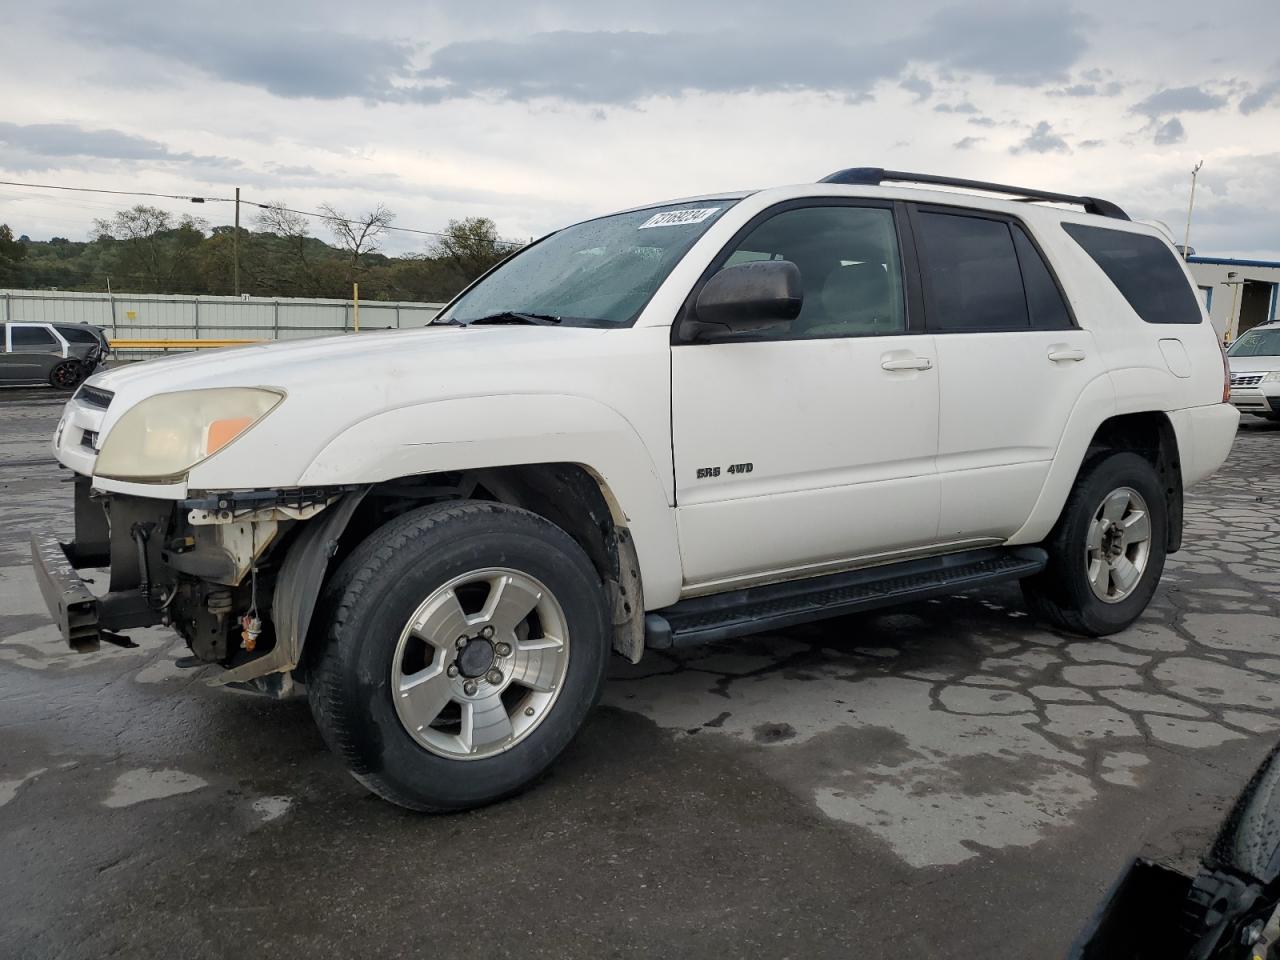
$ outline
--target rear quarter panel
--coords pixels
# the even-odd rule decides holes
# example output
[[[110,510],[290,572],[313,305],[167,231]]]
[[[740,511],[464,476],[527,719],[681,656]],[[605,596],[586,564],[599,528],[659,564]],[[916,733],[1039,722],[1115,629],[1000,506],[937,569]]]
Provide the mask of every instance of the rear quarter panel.
[[[1200,324],[1164,324],[1144,322],[1094,260],[1061,227],[1065,221],[1158,237],[1166,246],[1168,241],[1152,228],[1123,221],[1101,222],[1097,218],[1056,210],[1037,210],[1027,223],[1051,259],[1081,327],[1091,332],[1108,372],[1108,388],[1095,383],[1080,397],[1065,429],[1039,497],[1028,521],[1011,539],[1012,543],[1033,543],[1045,538],[1055,523],[1070,492],[1096,430],[1109,417],[1129,413],[1164,411],[1174,426],[1183,463],[1183,484],[1188,486],[1215,471],[1225,457],[1235,428],[1222,414],[1223,365],[1216,335],[1202,307]],[[1205,415],[1184,416],[1173,412],[1204,407]],[[1182,271],[1190,288],[1195,286],[1183,263]],[[1162,351],[1161,340],[1178,342]],[[1180,362],[1169,363],[1166,353]]]

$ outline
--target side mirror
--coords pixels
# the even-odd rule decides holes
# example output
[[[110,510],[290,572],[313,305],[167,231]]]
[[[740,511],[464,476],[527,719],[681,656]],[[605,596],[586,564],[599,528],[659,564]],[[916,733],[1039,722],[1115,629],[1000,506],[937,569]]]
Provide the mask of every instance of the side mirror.
[[[709,279],[698,295],[694,310],[697,321],[697,334],[703,335],[750,333],[765,327],[793,321],[801,311],[804,295],[800,271],[793,262],[771,260],[745,263],[724,268]]]

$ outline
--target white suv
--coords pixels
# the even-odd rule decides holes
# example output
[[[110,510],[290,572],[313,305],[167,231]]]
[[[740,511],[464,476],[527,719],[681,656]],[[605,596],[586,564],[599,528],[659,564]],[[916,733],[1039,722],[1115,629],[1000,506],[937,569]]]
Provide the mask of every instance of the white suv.
[[[55,439],[56,457],[77,475],[75,542],[35,534],[32,548],[47,602],[71,645],[87,649],[131,626],[165,622],[182,634],[196,658],[226,668],[214,682],[249,684],[279,694],[301,679],[326,740],[370,790],[415,810],[457,810],[509,795],[536,777],[570,741],[603,687],[607,656],[720,639],[1015,578],[1034,612],[1059,628],[1093,635],[1121,630],[1141,614],[1182,534],[1183,490],[1215,471],[1229,451],[1239,414],[1226,400],[1223,356],[1181,261],[1163,238],[1103,200],[859,167],[810,184],[670,202],[591,220],[553,233],[513,255],[456,297],[431,328],[250,347],[121,368],[93,376],[69,403]],[[110,565],[109,593],[89,594],[75,569]],[[943,191],[882,185],[891,181],[947,186]]]

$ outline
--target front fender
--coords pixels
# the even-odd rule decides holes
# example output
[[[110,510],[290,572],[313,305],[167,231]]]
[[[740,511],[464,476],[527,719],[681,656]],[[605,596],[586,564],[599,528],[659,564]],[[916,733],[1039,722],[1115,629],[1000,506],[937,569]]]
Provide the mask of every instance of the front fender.
[[[593,399],[562,395],[531,394],[487,396],[441,400],[387,410],[353,424],[331,440],[310,463],[298,481],[301,486],[376,483],[419,474],[542,463],[575,463],[591,471],[605,488],[606,499],[620,511],[635,543],[647,605],[660,608],[679,598],[682,574],[671,501],[671,477],[662,478],[647,448],[630,422],[615,410]]]

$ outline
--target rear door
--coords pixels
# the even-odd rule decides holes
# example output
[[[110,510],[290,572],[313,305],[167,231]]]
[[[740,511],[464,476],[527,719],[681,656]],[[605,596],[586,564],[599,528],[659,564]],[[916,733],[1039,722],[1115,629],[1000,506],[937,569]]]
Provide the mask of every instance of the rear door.
[[[1006,538],[1020,528],[1032,511],[1077,398],[1091,380],[1106,373],[1091,334],[1077,326],[1058,282],[1027,228],[1015,218],[956,207],[918,205],[912,208],[912,223],[921,265],[926,308],[926,328],[935,336],[939,361],[941,401],[938,460],[941,489],[940,539]]]
[[[40,324],[9,323],[8,328],[8,351],[5,357],[6,380],[33,381],[45,380],[53,367],[65,354],[63,341],[54,334],[48,326]]]
[[[934,465],[938,419],[938,385],[933,339],[918,328],[918,289],[897,228],[904,213],[887,203],[814,199],[780,205],[759,215],[726,247],[708,274],[729,265],[760,259],[788,260],[799,268],[804,288],[804,307],[794,323],[737,339],[676,343],[672,349],[673,437],[677,515],[687,589],[695,591],[720,584],[796,576],[934,543],[938,521],[938,481]]]

